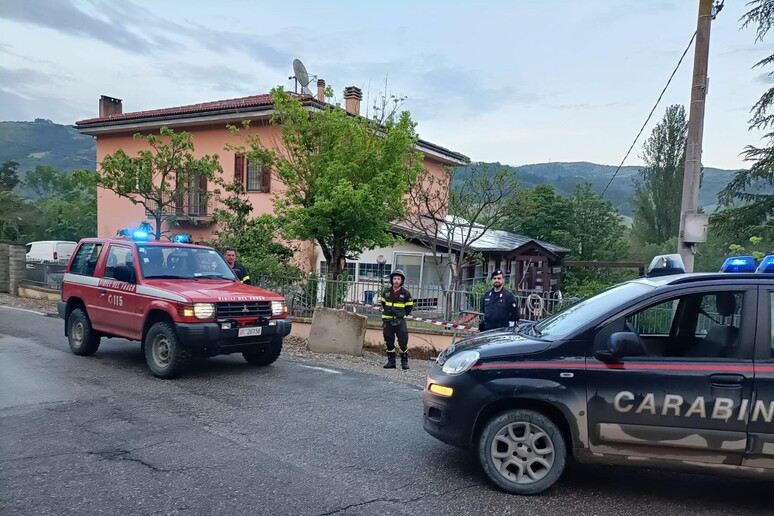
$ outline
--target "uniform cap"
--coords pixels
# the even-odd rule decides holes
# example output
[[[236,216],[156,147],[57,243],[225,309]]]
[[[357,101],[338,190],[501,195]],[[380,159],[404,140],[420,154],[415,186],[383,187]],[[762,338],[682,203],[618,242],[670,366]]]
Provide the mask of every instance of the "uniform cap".
[[[495,276],[500,275],[504,276],[504,273],[502,269],[495,269],[492,273],[490,277],[490,279],[494,278]]]

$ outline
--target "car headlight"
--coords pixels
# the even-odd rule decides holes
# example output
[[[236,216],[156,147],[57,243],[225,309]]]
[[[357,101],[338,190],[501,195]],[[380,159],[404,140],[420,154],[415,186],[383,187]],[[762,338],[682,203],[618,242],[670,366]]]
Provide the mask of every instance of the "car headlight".
[[[284,301],[272,301],[271,303],[272,311],[272,315],[275,316],[281,315],[287,312],[287,307]]]
[[[194,314],[196,318],[201,319],[212,319],[215,315],[215,305],[211,303],[195,303],[193,306],[194,310]]]
[[[447,359],[442,368],[442,370],[445,374],[454,375],[463,373],[469,369],[478,362],[480,355],[478,351],[471,350],[467,350],[454,355]]]

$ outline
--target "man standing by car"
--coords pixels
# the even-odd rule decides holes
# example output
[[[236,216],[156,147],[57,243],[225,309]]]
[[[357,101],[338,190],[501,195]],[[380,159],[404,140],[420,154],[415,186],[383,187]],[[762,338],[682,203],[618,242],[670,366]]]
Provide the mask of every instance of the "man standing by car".
[[[227,247],[224,257],[226,261],[240,281],[245,284],[251,285],[250,276],[245,266],[236,260],[236,249],[233,247]]]
[[[486,292],[484,298],[483,319],[479,327],[479,331],[483,331],[513,326],[519,322],[519,309],[518,302],[514,294],[508,289],[504,288],[504,275],[502,269],[497,269],[491,274],[492,288]]]
[[[388,361],[383,367],[387,369],[396,369],[396,356],[395,341],[396,337],[400,348],[401,362],[402,369],[409,369],[408,360],[408,333],[405,316],[409,315],[413,308],[413,301],[409,292],[403,286],[406,277],[400,269],[396,269],[390,276],[391,287],[383,291],[381,298],[381,304],[384,311],[382,316],[383,328],[383,334],[386,344]]]

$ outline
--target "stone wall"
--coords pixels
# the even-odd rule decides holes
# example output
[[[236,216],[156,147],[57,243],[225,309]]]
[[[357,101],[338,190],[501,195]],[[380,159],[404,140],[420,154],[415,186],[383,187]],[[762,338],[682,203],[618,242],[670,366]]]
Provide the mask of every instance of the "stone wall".
[[[9,256],[7,261],[8,265],[8,290],[11,295],[18,296],[18,288],[24,279],[25,275],[25,269],[26,249],[24,245],[16,244],[9,244]]]
[[[5,242],[0,242],[0,293],[9,293],[9,243]]]

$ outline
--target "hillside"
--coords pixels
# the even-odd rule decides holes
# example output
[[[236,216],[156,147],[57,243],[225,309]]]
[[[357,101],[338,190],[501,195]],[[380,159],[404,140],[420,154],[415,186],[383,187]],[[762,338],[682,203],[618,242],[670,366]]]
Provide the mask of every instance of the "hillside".
[[[95,143],[91,137],[79,134],[73,127],[56,124],[47,120],[37,119],[33,122],[0,122],[0,163],[10,160],[20,162],[20,177],[39,164],[49,165],[61,170],[88,169],[95,170]],[[524,165],[517,167],[495,163],[476,163],[455,170],[455,177],[459,178],[469,168],[488,166],[494,169],[505,167],[516,170],[522,186],[528,188],[544,183],[552,184],[560,194],[569,194],[578,182],[590,181],[595,191],[601,192],[609,182],[617,167],[583,162],[557,162]],[[640,166],[624,166],[619,172],[605,193],[605,198],[612,200],[623,216],[631,216],[630,199],[633,191],[632,180],[638,173]],[[705,167],[700,196],[700,205],[708,212],[714,211],[717,200],[717,194],[731,179],[733,171]]]
[[[605,189],[616,170],[616,166],[595,164],[586,162],[556,162],[524,165],[517,167],[495,163],[475,163],[468,166],[458,168],[455,172],[456,180],[470,167],[488,167],[492,170],[503,168],[515,170],[522,187],[530,188],[543,183],[552,184],[559,194],[569,194],[577,184],[587,181],[591,183],[593,190],[600,193]],[[623,166],[605,192],[605,198],[611,200],[623,215],[632,216],[630,201],[633,192],[633,182],[642,166]],[[700,193],[699,203],[707,212],[715,211],[718,192],[724,188],[733,176],[734,171],[712,168],[705,168]]]
[[[28,170],[34,169],[37,164],[49,165],[60,170],[95,169],[95,142],[90,136],[82,135],[72,127],[53,123],[49,120],[37,119],[33,122],[0,122],[0,163],[11,160],[20,163],[18,170],[22,178]]]

